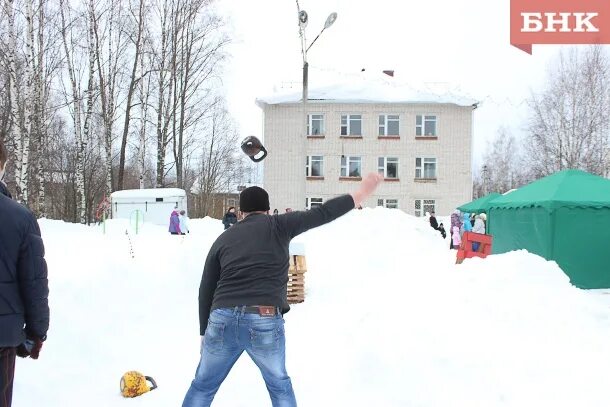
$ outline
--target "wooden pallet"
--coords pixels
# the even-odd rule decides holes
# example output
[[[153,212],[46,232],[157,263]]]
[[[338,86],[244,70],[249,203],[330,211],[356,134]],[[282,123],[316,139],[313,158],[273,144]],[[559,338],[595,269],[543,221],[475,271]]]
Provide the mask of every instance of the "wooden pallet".
[[[287,286],[287,299],[289,304],[294,304],[303,302],[305,299],[305,281],[306,263],[305,256],[299,255],[290,256],[290,264],[288,274],[289,279]]]

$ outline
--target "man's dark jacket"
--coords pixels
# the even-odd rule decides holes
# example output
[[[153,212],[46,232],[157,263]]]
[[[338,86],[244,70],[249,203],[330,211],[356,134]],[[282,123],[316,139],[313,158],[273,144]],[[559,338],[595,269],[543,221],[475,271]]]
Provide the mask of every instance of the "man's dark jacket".
[[[225,228],[225,230],[229,228],[231,226],[237,223],[237,216],[236,214],[231,212],[227,212],[224,216],[222,222]]]
[[[431,215],[429,220],[430,222],[431,227],[437,231],[439,226],[437,220],[435,216]]]
[[[25,207],[9,198],[5,187],[0,181],[0,347],[14,347],[24,342],[26,335],[35,338],[45,338],[49,323],[47,267],[44,258],[44,248],[38,224],[33,214]]]
[[[200,287],[199,298],[200,334],[204,335],[210,313],[212,309],[240,306],[250,306],[259,305],[280,307],[283,313],[289,310],[287,299],[287,289],[289,262],[289,244],[292,238],[310,229],[328,223],[354,209],[354,199],[349,195],[344,195],[330,200],[308,211],[296,211],[272,216],[260,213],[251,214],[221,234],[211,247],[207,257]]]

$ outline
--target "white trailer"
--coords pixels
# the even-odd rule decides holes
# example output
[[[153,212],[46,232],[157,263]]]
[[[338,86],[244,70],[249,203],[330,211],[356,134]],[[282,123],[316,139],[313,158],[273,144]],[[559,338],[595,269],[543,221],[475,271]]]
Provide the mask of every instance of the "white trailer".
[[[111,196],[112,218],[135,219],[138,210],[139,212],[140,220],[160,225],[169,225],[169,219],[172,211],[176,208],[179,210],[185,210],[188,216],[187,203],[187,198],[185,190],[176,188],[160,188],[156,189],[145,189],[125,190],[113,192]]]

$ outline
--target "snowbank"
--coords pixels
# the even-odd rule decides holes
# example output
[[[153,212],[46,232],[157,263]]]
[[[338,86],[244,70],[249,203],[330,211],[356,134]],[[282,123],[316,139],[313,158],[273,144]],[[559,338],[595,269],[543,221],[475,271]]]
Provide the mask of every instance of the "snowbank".
[[[467,261],[455,266],[455,254],[426,221],[397,211],[379,208],[354,211],[337,221],[297,237],[294,243],[307,248],[307,302],[297,305],[286,315],[287,363],[300,406],[610,406],[606,372],[610,362],[610,307],[599,297],[573,287],[556,264],[523,251]],[[208,248],[223,229],[220,220],[192,220],[189,236],[169,236],[164,228],[146,224],[136,236],[125,221],[110,221],[104,236],[99,228],[42,220],[41,225],[47,249],[50,278],[51,328],[39,361],[18,360],[14,405],[33,406],[179,406],[197,366],[199,345],[197,303],[199,280]],[[248,356],[242,356],[217,394],[214,406],[270,406],[263,380]],[[118,382],[123,373],[134,368],[157,379],[159,388],[136,399],[121,399]]]

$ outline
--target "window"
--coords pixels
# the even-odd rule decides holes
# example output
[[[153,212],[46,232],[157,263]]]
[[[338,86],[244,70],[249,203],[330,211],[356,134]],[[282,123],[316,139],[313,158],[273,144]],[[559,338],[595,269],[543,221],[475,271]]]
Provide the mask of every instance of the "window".
[[[362,119],[361,115],[341,115],[341,136],[362,136]]]
[[[306,177],[323,177],[323,156],[307,156],[306,163]]]
[[[416,159],[416,163],[415,178],[426,179],[435,179],[437,176],[436,166],[437,168],[436,158],[430,158],[418,157]]]
[[[416,199],[415,202],[415,216],[420,217],[424,216],[426,212],[430,213],[435,212],[435,200],[433,199]]]
[[[378,172],[384,176],[384,178],[393,179],[398,179],[398,158],[386,157],[378,157]]]
[[[341,156],[341,177],[361,177],[361,157]]]
[[[379,115],[379,136],[399,136],[399,115]]]
[[[437,117],[429,115],[416,115],[416,136],[437,136],[437,130],[436,132],[437,122]]]
[[[311,209],[318,206],[322,205],[323,201],[323,199],[321,198],[306,198],[306,209]]]
[[[324,114],[309,114],[308,117],[307,135],[324,135]]]
[[[378,204],[376,205],[381,206],[387,208],[393,209],[397,209],[398,207],[398,200],[396,199],[378,199]]]

